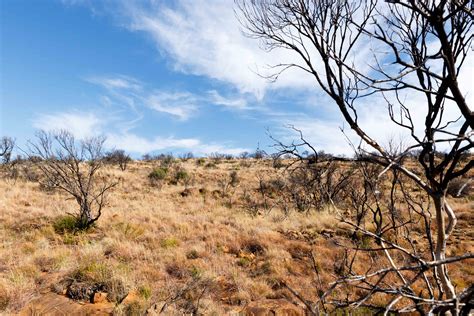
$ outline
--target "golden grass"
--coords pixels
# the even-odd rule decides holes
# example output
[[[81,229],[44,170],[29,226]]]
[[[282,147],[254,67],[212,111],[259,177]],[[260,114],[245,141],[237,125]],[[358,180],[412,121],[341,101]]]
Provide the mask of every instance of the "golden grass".
[[[181,164],[192,176],[191,194],[183,198],[184,184],[165,185],[160,189],[149,185],[147,175],[157,166],[153,163],[133,162],[124,173],[115,167],[108,167],[107,173],[119,181],[119,185],[111,191],[108,204],[96,227],[84,233],[55,232],[54,223],[58,218],[76,210],[76,203],[58,190],[47,194],[35,182],[0,180],[0,283],[0,309],[6,314],[18,312],[28,301],[60,283],[65,278],[79,272],[89,274],[90,278],[112,278],[120,281],[127,291],[137,291],[141,301],[139,308],[147,308],[153,303],[165,300],[194,280],[209,280],[208,290],[201,301],[206,313],[219,315],[240,310],[246,302],[267,298],[291,297],[287,291],[278,286],[277,280],[285,280],[310,296],[315,292],[311,272],[311,265],[305,254],[313,251],[321,269],[323,283],[332,279],[333,263],[339,254],[332,243],[319,234],[311,242],[291,239],[280,232],[291,231],[318,231],[337,228],[339,222],[329,210],[304,214],[293,212],[286,218],[279,209],[253,218],[236,203],[231,207],[225,207],[225,200],[212,192],[220,189],[218,180],[229,175],[230,171],[237,170],[241,185],[236,189],[235,196],[242,195],[243,189],[257,186],[257,173],[273,177],[278,172],[266,161],[253,161],[248,168],[237,160],[221,163],[212,168],[197,165],[194,159]],[[456,251],[472,250],[472,226],[459,223],[468,235]],[[462,278],[455,272],[455,284],[473,282],[473,269],[460,264],[462,273],[470,276]],[[456,202],[452,204],[469,220],[473,202]],[[117,312],[125,312],[127,307],[118,305]]]

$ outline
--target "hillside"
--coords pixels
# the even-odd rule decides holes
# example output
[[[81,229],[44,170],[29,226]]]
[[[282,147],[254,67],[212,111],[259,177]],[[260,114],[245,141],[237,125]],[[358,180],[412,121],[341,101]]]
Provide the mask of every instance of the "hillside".
[[[222,315],[276,302],[279,308],[291,303],[290,310],[301,311],[304,305],[290,292],[289,287],[309,299],[316,299],[318,286],[326,287],[338,275],[337,267],[345,251],[337,245],[351,238],[349,227],[340,223],[337,213],[327,203],[318,209],[299,210],[278,190],[280,182],[287,183],[289,175],[284,168],[276,168],[271,160],[239,159],[225,160],[191,159],[170,164],[163,179],[151,183],[149,173],[163,167],[160,161],[137,161],[130,163],[125,171],[108,164],[104,175],[119,182],[108,197],[108,204],[97,224],[86,232],[74,231],[66,214],[76,212],[77,204],[61,191],[41,186],[33,168],[26,179],[24,175],[16,179],[4,177],[0,180],[0,307],[4,314],[21,313],[28,315],[54,310],[54,301],[64,308],[119,314],[135,314],[163,310],[165,314],[199,313],[210,315]],[[471,190],[470,196],[450,200],[458,216],[458,224],[450,242],[452,255],[474,251],[474,241],[472,228],[474,200]],[[474,283],[474,265],[464,262],[451,265],[453,283],[460,289]],[[79,302],[90,301],[91,295],[96,304],[77,305],[66,296]],[[384,304],[384,297],[375,297],[372,304]],[[349,166],[338,166],[342,175]],[[420,234],[419,245],[424,244]],[[104,293],[102,297],[93,293]]]

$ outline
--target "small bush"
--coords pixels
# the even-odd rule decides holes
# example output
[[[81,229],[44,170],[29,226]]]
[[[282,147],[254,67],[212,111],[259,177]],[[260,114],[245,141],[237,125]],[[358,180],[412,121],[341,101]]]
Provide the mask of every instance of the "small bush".
[[[143,285],[138,288],[138,292],[141,297],[146,300],[150,299],[152,294],[152,289],[147,285]]]
[[[209,154],[209,158],[211,159],[217,164],[219,163],[226,158],[226,155],[221,153],[216,152]]]
[[[102,291],[107,293],[107,299],[112,302],[120,302],[127,294],[127,290],[122,281],[114,277],[113,273],[110,267],[104,263],[94,262],[88,263],[80,266],[70,275],[69,284],[67,287],[66,295],[72,299],[88,301],[92,301],[94,293],[98,291]]]
[[[236,171],[232,171],[230,174],[230,185],[233,187],[237,187],[240,182],[240,179],[237,172]]]
[[[118,224],[114,226],[122,233],[125,238],[132,240],[138,240],[145,233],[145,229],[141,226],[136,224],[130,223],[122,223],[124,222]]]
[[[148,178],[152,186],[161,186],[162,183],[164,179],[166,179],[168,172],[168,168],[162,167],[155,169],[149,173]]]
[[[169,238],[162,239],[160,243],[161,247],[166,249],[171,248],[177,247],[179,245],[179,241],[177,239],[173,237],[169,237]]]
[[[243,267],[247,267],[251,264],[251,260],[245,257],[242,257],[237,260],[237,265]]]
[[[205,166],[205,168],[213,169],[217,168],[217,165],[215,161],[210,161],[212,162],[208,162]]]
[[[204,166],[206,162],[206,159],[204,158],[200,158],[196,160],[196,164],[199,166]]]
[[[53,222],[53,227],[56,233],[64,234],[67,233],[72,233],[78,231],[80,226],[77,219],[75,217],[68,215],[64,216],[61,216],[55,220],[54,224]]]
[[[166,178],[168,172],[168,168],[164,168],[160,167],[160,168],[155,169],[150,173],[148,177],[151,179],[162,180]]]
[[[171,152],[167,154],[161,154],[156,157],[156,159],[160,161],[162,167],[169,167],[176,163],[176,160]]]
[[[201,269],[195,266],[192,266],[189,272],[190,272],[190,275],[194,278],[200,278],[202,276],[203,272]]]
[[[200,258],[199,257],[199,255],[198,251],[195,250],[191,250],[186,253],[186,258],[191,260],[194,259]]]
[[[192,152],[187,152],[189,153],[184,153],[179,156],[179,157],[181,160],[181,161],[185,162],[193,158],[194,158],[194,156]]]
[[[285,165],[282,160],[281,158],[274,158],[273,163],[273,168],[278,169],[283,168]]]
[[[127,164],[132,161],[132,160],[128,154],[126,154],[124,150],[113,150],[105,154],[103,159],[105,163],[112,164],[117,164],[123,172],[124,171],[125,171],[127,167]]]
[[[181,169],[177,171],[175,175],[175,179],[176,183],[182,182],[186,182],[190,177],[187,171],[183,169]]]
[[[73,272],[72,277],[77,280],[81,281],[104,282],[108,280],[112,277],[112,273],[108,266],[102,263],[96,262],[91,263],[87,264],[81,266]]]
[[[188,275],[189,275],[189,271],[186,270],[185,267],[182,266],[176,263],[172,263],[172,264],[167,265],[165,269],[168,275],[169,275],[177,279],[182,279]]]

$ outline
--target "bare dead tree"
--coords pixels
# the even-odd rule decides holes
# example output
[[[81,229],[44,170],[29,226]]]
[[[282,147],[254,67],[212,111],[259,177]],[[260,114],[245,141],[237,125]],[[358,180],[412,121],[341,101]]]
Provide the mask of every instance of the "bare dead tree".
[[[44,177],[44,181],[65,192],[72,196],[79,205],[79,209],[78,213],[73,215],[77,218],[77,229],[87,229],[97,221],[101,215],[103,208],[106,204],[106,198],[109,190],[113,188],[117,183],[112,181],[100,172],[104,165],[103,154],[103,145],[105,141],[105,137],[95,137],[79,141],[76,141],[73,135],[66,131],[60,131],[56,133],[49,133],[42,131],[37,133],[37,142],[29,141],[28,145],[29,149],[28,155],[31,157],[37,157],[40,159],[35,159],[37,166]]]
[[[15,145],[15,141],[11,137],[7,137],[5,136],[0,139],[0,157],[2,161],[2,163],[6,164],[10,162],[11,158],[11,154]]]
[[[452,258],[446,257],[448,240],[456,225],[456,215],[446,198],[447,187],[451,181],[467,173],[474,165],[473,158],[462,164],[460,159],[474,147],[473,139],[474,116],[459,85],[459,76],[468,54],[472,51],[473,33],[473,14],[471,1],[399,0],[382,1],[372,0],[357,1],[343,0],[236,0],[238,17],[248,36],[259,39],[265,49],[270,50],[277,48],[289,50],[299,58],[300,62],[275,65],[275,72],[268,78],[275,79],[288,68],[297,68],[311,75],[315,80],[316,85],[331,98],[350,127],[361,139],[360,151],[367,145],[372,152],[365,151],[359,158],[383,166],[383,173],[396,170],[399,174],[413,182],[430,197],[435,209],[434,231],[436,235],[429,268],[435,271],[438,291],[437,298],[425,303],[432,307],[447,306],[455,314],[460,311],[460,300],[468,289],[457,293],[449,277],[446,265]],[[358,108],[365,99],[388,107],[388,118],[411,135],[410,145],[394,153],[383,146],[359,124]],[[416,116],[412,114],[415,104],[409,101],[416,98],[423,99],[424,119],[420,125]],[[419,149],[416,167],[406,164],[404,158],[415,149]],[[358,59],[357,52],[365,47],[372,47],[372,57],[363,56],[363,64]],[[447,109],[456,109],[459,114],[459,119],[451,119],[446,116]],[[368,289],[369,294],[380,285],[372,284]],[[440,157],[436,152],[443,147],[446,153]],[[426,264],[419,264],[417,269],[424,272]]]

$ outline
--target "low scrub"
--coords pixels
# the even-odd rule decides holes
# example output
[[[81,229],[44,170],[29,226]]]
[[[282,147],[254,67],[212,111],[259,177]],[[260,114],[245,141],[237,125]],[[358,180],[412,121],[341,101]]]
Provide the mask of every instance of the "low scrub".
[[[148,174],[148,178],[150,182],[151,185],[157,187],[161,187],[168,174],[168,168],[164,167],[160,167],[155,169]]]
[[[55,219],[54,224],[53,222],[53,227],[56,233],[63,234],[68,233],[72,233],[76,232],[80,229],[80,225],[77,218],[73,216],[67,215],[65,216],[61,216]]]

